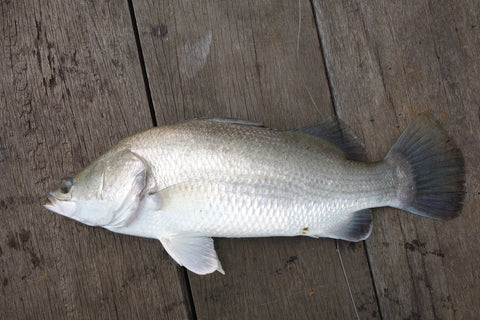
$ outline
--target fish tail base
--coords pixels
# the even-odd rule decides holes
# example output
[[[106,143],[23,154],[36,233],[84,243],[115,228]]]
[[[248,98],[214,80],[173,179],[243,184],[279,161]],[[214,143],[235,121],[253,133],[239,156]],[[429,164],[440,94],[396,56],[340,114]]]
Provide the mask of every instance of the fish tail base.
[[[446,132],[433,118],[432,114],[426,113],[419,117],[416,122],[405,130],[386,156],[385,160],[390,162],[398,169],[399,189],[397,203],[393,206],[409,212],[415,214],[438,220],[447,220],[458,216],[462,208],[465,194],[465,178],[464,159],[461,152],[455,144],[448,136]]]

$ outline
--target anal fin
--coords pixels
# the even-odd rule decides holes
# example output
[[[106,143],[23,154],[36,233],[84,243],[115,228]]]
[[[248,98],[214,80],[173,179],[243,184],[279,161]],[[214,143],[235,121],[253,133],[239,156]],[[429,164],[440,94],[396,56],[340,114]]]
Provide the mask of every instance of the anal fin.
[[[367,239],[371,233],[372,229],[372,214],[370,209],[365,209],[358,211],[354,212],[349,219],[335,230],[329,234],[329,237],[355,242],[361,241]]]

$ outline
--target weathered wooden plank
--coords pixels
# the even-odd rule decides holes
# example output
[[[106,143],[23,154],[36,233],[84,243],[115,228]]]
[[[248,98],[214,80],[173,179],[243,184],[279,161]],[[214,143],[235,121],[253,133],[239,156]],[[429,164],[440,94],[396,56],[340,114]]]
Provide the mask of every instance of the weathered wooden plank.
[[[333,112],[310,3],[306,1],[239,1],[235,2],[215,1],[153,1],[134,1],[135,12],[156,114],[159,123],[176,121],[194,117],[228,117],[252,120],[279,129],[293,128],[312,123]],[[216,239],[217,250],[227,275],[215,274],[201,277],[189,274],[198,319],[307,318],[354,318],[355,314],[335,249],[335,242],[327,239]],[[376,301],[367,262],[362,244],[342,245],[341,250],[361,318],[378,316]],[[298,54],[299,14],[301,27]]]
[[[383,318],[420,319],[474,319],[480,314],[478,299],[480,283],[480,241],[478,234],[480,227],[478,217],[480,140],[479,136],[480,90],[479,72],[480,66],[480,39],[478,31],[480,6],[479,1],[398,1],[394,2],[374,1],[313,1],[327,68],[338,114],[352,124],[364,138],[373,159],[381,159],[406,125],[412,122],[421,111],[432,110],[464,152],[467,169],[467,197],[462,216],[450,222],[435,222],[391,209],[376,210],[373,234],[366,244]]]
[[[151,126],[152,121],[149,110],[127,2],[53,0],[49,1],[0,1],[0,8],[0,234],[0,319],[77,319],[188,318],[190,310],[181,270],[172,265],[158,242],[116,235],[102,229],[88,227],[51,213],[41,207],[42,200],[55,181],[64,175],[78,170],[124,136]]]

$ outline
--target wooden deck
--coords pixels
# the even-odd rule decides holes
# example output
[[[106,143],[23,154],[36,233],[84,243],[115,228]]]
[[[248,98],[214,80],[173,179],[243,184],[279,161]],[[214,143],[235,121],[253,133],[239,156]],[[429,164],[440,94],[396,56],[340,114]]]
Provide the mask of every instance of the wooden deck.
[[[1,0],[0,11],[0,319],[355,319],[357,310],[360,319],[474,319],[480,317],[480,220],[478,212],[480,193],[480,1],[345,1],[329,0],[223,1],[161,0],[97,1],[71,0],[25,1]],[[79,170],[125,136],[150,127],[196,117],[225,117],[247,119],[283,130],[308,125],[334,113],[347,122],[365,140],[371,161],[381,159],[405,127],[424,110],[432,110],[464,152],[467,168],[467,197],[462,216],[448,223],[437,222],[388,208],[375,210],[373,235],[364,243],[339,242],[339,249],[355,302],[354,307],[333,239],[288,238],[244,239],[216,239],[215,243],[226,273],[198,276],[183,270],[167,255],[158,241],[119,235],[100,228],[92,228],[54,214],[40,207],[44,196],[61,177]]]

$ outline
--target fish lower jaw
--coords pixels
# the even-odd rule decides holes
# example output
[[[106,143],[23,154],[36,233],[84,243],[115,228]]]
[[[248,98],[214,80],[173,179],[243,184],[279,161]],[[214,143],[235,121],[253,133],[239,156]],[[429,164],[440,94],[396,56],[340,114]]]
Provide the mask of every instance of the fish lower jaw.
[[[49,195],[45,201],[45,202],[43,205],[45,208],[51,211],[61,215],[65,216],[65,215],[61,209],[59,203],[60,202],[50,195]]]

